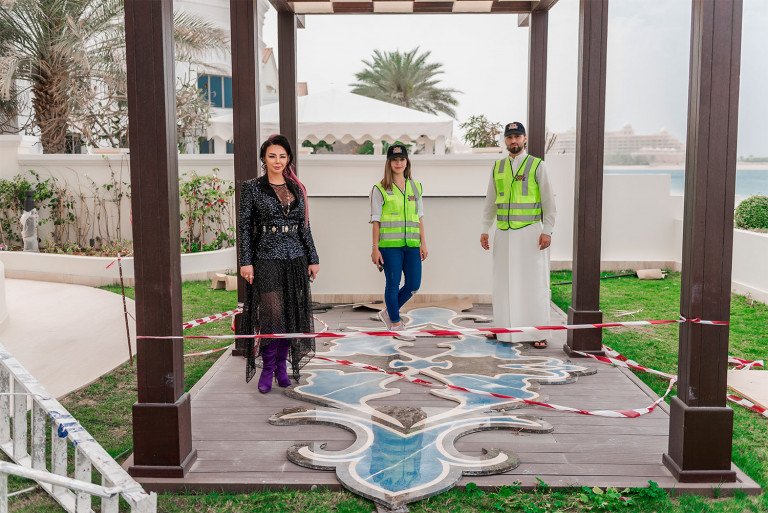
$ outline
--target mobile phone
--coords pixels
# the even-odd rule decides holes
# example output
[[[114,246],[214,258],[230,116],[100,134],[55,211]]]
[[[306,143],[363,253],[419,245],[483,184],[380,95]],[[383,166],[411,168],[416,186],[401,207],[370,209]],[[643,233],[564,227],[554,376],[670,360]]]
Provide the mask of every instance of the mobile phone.
[[[382,272],[384,268],[385,267],[381,264],[379,264],[377,265],[379,272]]]

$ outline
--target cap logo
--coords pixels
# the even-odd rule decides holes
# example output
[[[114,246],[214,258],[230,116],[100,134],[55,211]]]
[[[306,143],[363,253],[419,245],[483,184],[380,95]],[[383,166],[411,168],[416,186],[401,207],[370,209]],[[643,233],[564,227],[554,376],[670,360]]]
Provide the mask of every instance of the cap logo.
[[[516,123],[510,123],[507,127],[508,130],[517,129],[518,129],[518,124]]]
[[[400,147],[394,147],[393,149],[393,153],[402,153],[402,148]]]

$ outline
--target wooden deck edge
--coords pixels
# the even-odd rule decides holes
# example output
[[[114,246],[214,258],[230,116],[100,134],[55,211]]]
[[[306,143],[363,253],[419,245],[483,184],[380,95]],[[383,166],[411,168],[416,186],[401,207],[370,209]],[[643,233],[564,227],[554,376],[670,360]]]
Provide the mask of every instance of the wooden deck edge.
[[[486,477],[508,478],[508,482],[501,479],[488,483],[476,476],[466,476],[461,478],[455,487],[462,487],[473,482],[479,489],[490,492],[498,490],[501,486],[519,483],[522,490],[533,491],[539,486],[538,478],[549,485],[551,489],[562,491],[577,489],[582,486],[593,486],[621,488],[634,487],[642,487],[652,480],[673,496],[688,495],[695,495],[712,498],[731,497],[738,493],[754,496],[762,492],[761,488],[734,466],[737,473],[737,482],[718,485],[709,483],[676,483],[671,477],[663,479],[650,477],[642,484],[631,478],[621,479],[599,476],[541,476],[506,474]],[[147,491],[162,493],[209,492],[246,493],[257,491],[295,490],[304,491],[319,489],[338,491],[345,489],[339,482],[328,482],[329,472],[315,471],[321,474],[315,482],[310,481],[286,484],[285,476],[276,475],[273,482],[258,478],[236,482],[222,474],[218,479],[206,480],[197,476],[186,480],[177,479],[145,478],[136,479]]]

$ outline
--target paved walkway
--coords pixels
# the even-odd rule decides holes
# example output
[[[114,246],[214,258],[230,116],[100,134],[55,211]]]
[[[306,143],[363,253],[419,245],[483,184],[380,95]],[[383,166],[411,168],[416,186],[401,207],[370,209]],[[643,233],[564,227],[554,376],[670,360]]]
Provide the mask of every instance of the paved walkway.
[[[9,317],[0,330],[0,341],[54,397],[60,397],[90,383],[128,360],[128,352],[121,296],[104,290],[77,285],[26,280],[6,279],[6,297]],[[135,328],[133,319],[129,318],[133,346],[135,355]],[[129,313],[134,313],[133,301],[128,300]]]

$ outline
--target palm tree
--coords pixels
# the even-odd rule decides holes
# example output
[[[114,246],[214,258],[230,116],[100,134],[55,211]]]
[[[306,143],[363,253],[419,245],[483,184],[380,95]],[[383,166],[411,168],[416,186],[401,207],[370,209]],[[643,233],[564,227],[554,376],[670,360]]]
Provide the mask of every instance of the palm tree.
[[[435,77],[443,73],[441,63],[428,63],[427,60],[432,52],[426,52],[418,55],[419,47],[404,53],[398,51],[390,52],[374,51],[372,61],[362,60],[365,68],[356,74],[357,83],[351,84],[353,93],[400,105],[417,110],[434,114],[441,112],[455,118],[455,107],[458,103],[454,95],[461,92],[453,89],[439,87],[440,80]]]
[[[126,88],[124,15],[123,0],[18,0],[0,3],[0,97],[7,99],[16,84],[27,84],[30,91],[34,123],[39,130],[42,145],[45,153],[62,153],[65,149],[67,132],[71,125],[73,113],[86,111],[90,108],[87,101],[104,101],[104,95],[77,94],[81,92],[108,91],[108,101],[124,101]],[[228,47],[227,33],[211,23],[193,15],[176,13],[174,32],[177,57],[190,60],[212,49],[223,51]]]

